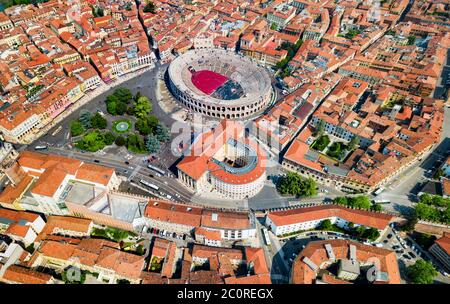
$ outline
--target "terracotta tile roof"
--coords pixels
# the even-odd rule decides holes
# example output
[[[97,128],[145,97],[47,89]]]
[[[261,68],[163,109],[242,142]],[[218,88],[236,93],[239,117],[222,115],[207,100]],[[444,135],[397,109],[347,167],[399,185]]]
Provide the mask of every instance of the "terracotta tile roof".
[[[246,276],[236,277],[232,276],[232,277],[225,278],[225,284],[271,284],[270,273],[265,273],[267,274],[262,274]]]
[[[67,171],[62,170],[57,167],[52,168],[48,169],[42,174],[34,185],[31,191],[34,194],[51,197],[55,194],[67,175]]]
[[[12,183],[7,186],[0,195],[0,202],[6,204],[11,204],[19,197],[24,193],[29,186],[33,180],[33,178],[29,175],[25,175],[25,176],[15,187]]]
[[[89,181],[105,185],[106,186],[109,182],[111,178],[115,171],[111,168],[106,167],[93,164],[89,164],[83,163],[79,168],[77,172],[75,177],[78,179]]]
[[[221,236],[220,231],[216,230],[210,230],[200,227],[199,227],[195,229],[195,236],[200,235],[205,237],[205,239],[210,240],[219,241],[221,240]]]
[[[317,271],[313,271],[303,260],[304,257],[308,257],[313,263],[320,267],[325,262],[329,260],[327,252],[325,248],[325,244],[331,245],[336,260],[349,259],[350,245],[354,245],[356,248],[356,259],[360,262],[367,263],[371,263],[375,257],[379,262],[380,271],[387,273],[389,284],[400,284],[401,282],[399,269],[395,252],[388,250],[347,240],[325,240],[311,242],[302,250],[294,262],[291,271],[291,279],[294,284],[312,284],[315,282],[317,275]]]
[[[29,222],[31,223],[38,219],[40,216],[37,214],[32,213],[23,211],[18,211],[1,208],[0,209],[0,218],[6,219],[14,223],[21,221]]]
[[[48,216],[46,225],[43,230],[38,236],[38,240],[43,240],[49,235],[53,234],[57,228],[67,231],[79,232],[81,233],[88,234],[91,226],[93,222],[89,219],[87,219],[65,216]]]
[[[4,234],[9,235],[13,235],[21,238],[25,238],[27,234],[31,229],[32,232],[32,228],[29,226],[16,224],[12,224],[5,230]]]
[[[70,244],[67,242],[44,241],[38,251],[42,255],[63,260],[75,259],[80,263],[85,265],[101,267],[115,271],[117,274],[130,279],[139,279],[144,263],[144,257],[120,251],[117,243],[99,239],[82,239],[79,244]]]
[[[300,208],[282,211],[277,211],[271,212],[267,215],[276,226],[281,226],[310,221],[334,217],[338,217],[347,221],[357,224],[375,228],[382,230],[388,225],[393,218],[393,216],[385,214],[356,209],[352,209],[337,205],[323,205],[319,206]]]
[[[107,247],[103,247],[101,252],[96,261],[96,266],[114,270],[118,275],[133,279],[139,279],[144,265],[144,257],[128,253],[115,249]]]
[[[449,256],[450,254],[450,235],[449,233],[445,233],[444,236],[443,236],[434,242],[437,243]]]
[[[47,274],[42,273],[23,267],[15,265],[10,265],[3,275],[3,279],[13,282],[21,284],[47,284],[52,278],[52,276]]]
[[[203,210],[201,221],[201,227],[208,227],[222,229],[247,229],[251,228],[251,224],[248,213],[231,212],[223,211]]]
[[[202,209],[198,207],[190,207],[190,206],[172,203],[159,200],[157,201],[152,200],[147,204],[145,211],[145,216],[151,219],[161,221],[184,225],[196,227],[200,226]]]
[[[89,182],[95,182],[106,186],[109,182],[114,173],[114,169],[92,164],[87,164],[75,159],[53,155],[49,155],[28,151],[22,151],[20,155],[18,162],[21,167],[25,169],[29,169],[44,172],[38,175],[38,179],[32,188],[31,192],[38,195],[49,196],[53,196],[63,182],[67,175],[73,175],[75,178]],[[32,171],[28,171],[33,175],[37,175]]]

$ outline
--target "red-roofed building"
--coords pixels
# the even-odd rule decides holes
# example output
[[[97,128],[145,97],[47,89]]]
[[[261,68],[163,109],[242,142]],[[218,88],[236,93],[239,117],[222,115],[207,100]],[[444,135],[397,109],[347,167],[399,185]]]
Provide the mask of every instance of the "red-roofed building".
[[[86,204],[89,202],[99,202],[107,199],[106,192],[117,189],[121,181],[117,176],[114,169],[94,164],[89,164],[75,159],[54,155],[50,155],[27,151],[22,151],[17,159],[18,169],[21,172],[19,181],[16,186],[8,188],[6,194],[0,195],[0,203],[7,208],[23,210],[23,209],[50,214],[63,215],[68,214],[69,210],[64,205],[66,201],[76,204]],[[18,201],[18,200],[28,188],[31,195]]]
[[[171,233],[184,234],[190,235],[194,234],[196,241],[209,246],[223,246],[225,241],[232,242],[239,240],[251,239],[256,237],[255,219],[251,213],[245,212],[224,211],[182,204],[159,200],[150,200],[145,209],[144,218],[147,227],[155,228],[161,230],[165,230]]]
[[[33,243],[36,239],[38,234],[44,229],[45,223],[43,219],[37,214],[22,211],[18,211],[0,208],[0,233],[2,233],[9,236],[16,241],[21,242],[26,246],[28,246]]]
[[[257,143],[244,136],[244,127],[241,122],[227,120],[225,119],[212,130],[199,135],[191,146],[188,152],[177,166],[178,172],[178,179],[185,185],[200,193],[206,193],[213,191],[219,195],[229,198],[238,199],[244,199],[256,195],[262,188],[264,184],[266,174],[265,169],[266,156]]]
[[[437,240],[435,242],[429,249],[430,252],[444,265],[448,272],[449,270],[450,272],[450,234],[448,233],[444,233],[444,235]]]
[[[352,223],[356,226],[362,226],[374,228],[380,231],[384,231],[392,220],[394,216],[364,210],[352,209],[338,205],[319,205],[321,206],[308,207],[279,211],[269,212],[266,217],[266,224],[275,235],[283,235],[288,233],[312,229],[318,227],[324,220],[329,219],[332,223],[343,228],[347,228],[348,224]]]
[[[341,284],[348,281],[342,273],[347,269],[339,268],[338,272],[333,274],[327,271],[330,265],[337,263],[345,262],[351,265],[354,271],[359,274],[353,277],[361,277],[360,265],[375,267],[374,276],[367,276],[366,284],[400,284],[401,280],[400,273],[395,252],[381,248],[347,240],[325,240],[311,242],[302,250],[293,263],[290,279],[291,284]]]

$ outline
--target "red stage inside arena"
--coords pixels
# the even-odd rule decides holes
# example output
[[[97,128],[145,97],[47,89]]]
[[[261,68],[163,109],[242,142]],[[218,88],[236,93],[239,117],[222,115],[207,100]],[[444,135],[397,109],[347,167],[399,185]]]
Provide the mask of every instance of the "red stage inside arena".
[[[206,70],[202,70],[200,71],[192,73],[192,77],[191,79],[193,84],[200,90],[204,93],[208,95],[212,94],[213,92],[225,83],[228,79],[228,77],[212,71]]]

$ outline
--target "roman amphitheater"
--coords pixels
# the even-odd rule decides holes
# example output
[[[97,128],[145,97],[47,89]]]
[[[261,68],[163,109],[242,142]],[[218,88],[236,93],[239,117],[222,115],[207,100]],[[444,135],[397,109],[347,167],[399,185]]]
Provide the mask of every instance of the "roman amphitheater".
[[[256,115],[264,110],[271,100],[272,94],[271,78],[267,71],[247,58],[225,50],[210,49],[208,50],[191,50],[176,58],[170,65],[168,70],[169,86],[175,97],[187,108],[195,112],[212,118],[243,119]]]

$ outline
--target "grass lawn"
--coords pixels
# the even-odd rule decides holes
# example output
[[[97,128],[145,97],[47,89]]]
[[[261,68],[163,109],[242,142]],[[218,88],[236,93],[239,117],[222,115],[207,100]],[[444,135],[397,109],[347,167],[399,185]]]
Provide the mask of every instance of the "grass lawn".
[[[112,126],[112,130],[117,133],[121,134],[126,133],[130,130],[131,126],[131,122],[129,120],[125,119],[119,119],[121,120],[114,121]]]
[[[347,147],[346,145],[340,142],[334,142],[328,149],[326,153],[329,156],[336,159],[341,160],[345,154]]]
[[[312,148],[318,151],[322,151],[327,147],[330,142],[330,140],[328,136],[326,135],[322,135],[321,137],[317,138],[313,144],[311,145],[311,149]]]

